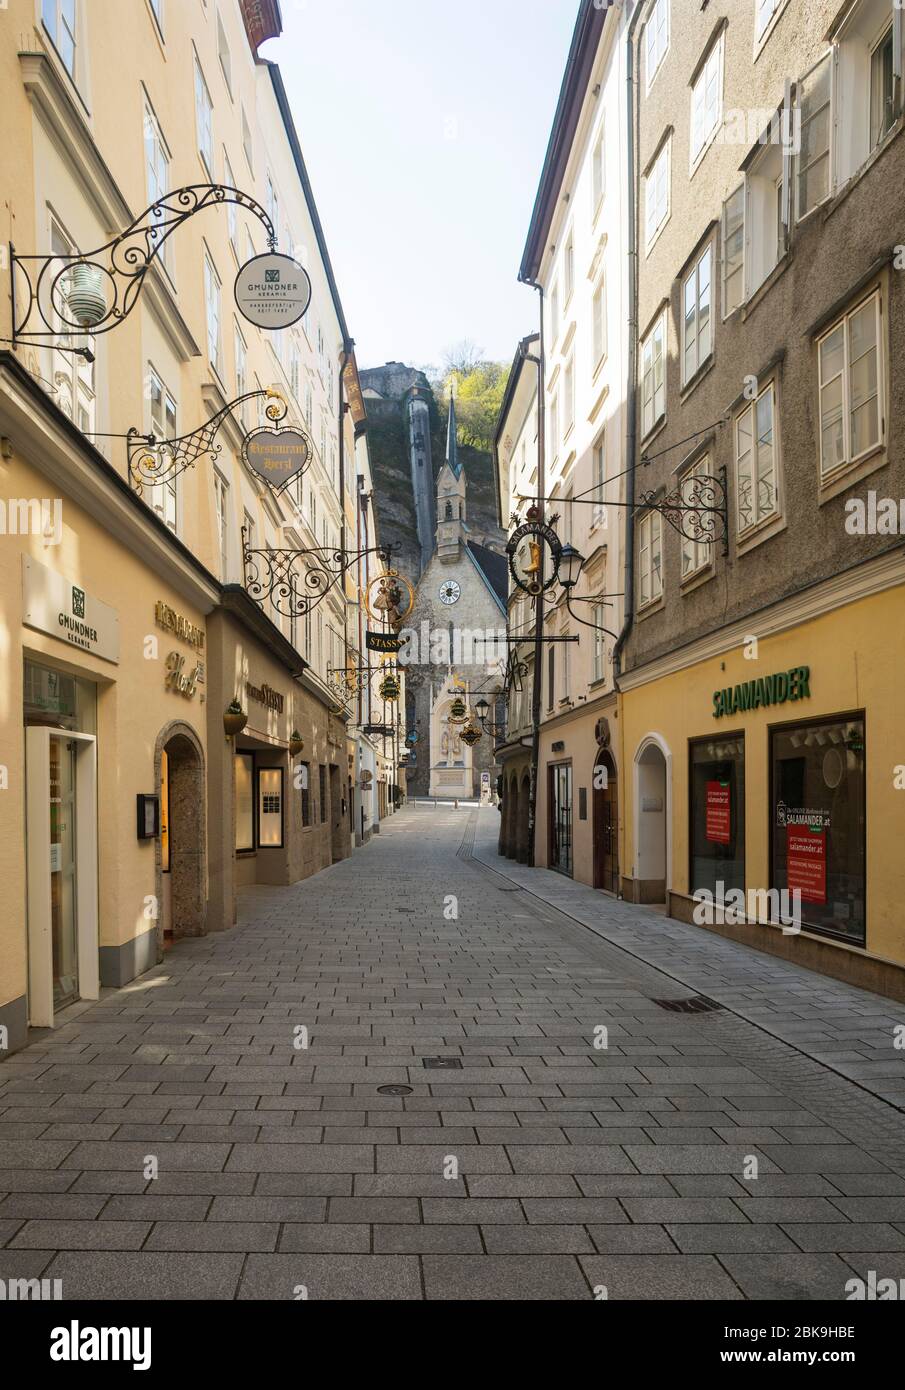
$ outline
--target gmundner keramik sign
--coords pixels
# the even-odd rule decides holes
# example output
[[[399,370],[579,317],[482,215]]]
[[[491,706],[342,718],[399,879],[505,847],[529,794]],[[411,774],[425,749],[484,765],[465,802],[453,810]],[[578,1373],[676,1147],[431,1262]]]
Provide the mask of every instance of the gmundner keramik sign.
[[[809,680],[811,668],[802,666],[718,690],[713,693],[713,717],[717,719],[726,716],[759,708],[810,698]]]

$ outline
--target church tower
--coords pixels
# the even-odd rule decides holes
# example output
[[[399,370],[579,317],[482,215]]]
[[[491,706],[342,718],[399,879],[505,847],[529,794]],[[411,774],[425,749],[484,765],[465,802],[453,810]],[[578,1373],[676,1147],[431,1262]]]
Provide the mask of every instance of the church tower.
[[[458,459],[457,434],[454,393],[450,394],[446,457],[437,479],[437,556],[444,564],[454,564],[460,560],[465,540],[466,498],[466,481],[464,471]]]

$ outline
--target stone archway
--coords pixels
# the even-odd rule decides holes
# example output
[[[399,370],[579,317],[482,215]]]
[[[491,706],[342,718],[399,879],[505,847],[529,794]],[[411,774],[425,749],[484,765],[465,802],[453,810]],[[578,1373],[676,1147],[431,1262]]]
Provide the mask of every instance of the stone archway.
[[[504,786],[503,809],[502,815],[503,823],[500,853],[508,858],[514,858],[516,853],[516,846],[515,842],[517,821],[518,786],[516,777],[512,776],[506,779]]]
[[[162,837],[157,841],[156,880],[158,905],[164,903],[164,872],[169,875],[167,900],[173,939],[203,935],[206,931],[206,813],[204,752],[196,731],[184,721],[173,721],[161,730],[155,744],[155,783],[158,794],[163,792],[165,758],[167,807],[162,807],[162,821],[166,822],[166,844]],[[162,910],[158,916],[158,949],[162,953],[164,945],[164,916]]]
[[[639,744],[634,761],[634,899],[640,903],[666,904],[670,880],[671,774],[671,757],[668,747],[658,734],[650,734]]]
[[[619,891],[617,770],[615,761],[609,749],[601,747],[598,751],[593,773],[593,836],[594,858],[594,887],[616,895]]]

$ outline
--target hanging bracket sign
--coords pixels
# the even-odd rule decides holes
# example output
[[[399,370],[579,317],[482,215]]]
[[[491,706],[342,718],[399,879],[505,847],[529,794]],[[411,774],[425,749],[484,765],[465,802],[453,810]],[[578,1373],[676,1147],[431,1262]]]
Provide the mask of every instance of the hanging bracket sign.
[[[312,293],[311,281],[305,269],[289,256],[274,251],[253,257],[241,267],[236,277],[234,293],[237,306],[244,317],[258,328],[275,331],[292,326],[302,318],[310,304]]]
[[[279,493],[299,475],[305,472],[310,461],[310,446],[306,435],[293,428],[281,429],[263,426],[247,434],[242,446],[243,459],[249,468]]]
[[[393,654],[398,653],[404,644],[403,637],[390,633],[367,630],[366,635],[366,646],[368,650]]]

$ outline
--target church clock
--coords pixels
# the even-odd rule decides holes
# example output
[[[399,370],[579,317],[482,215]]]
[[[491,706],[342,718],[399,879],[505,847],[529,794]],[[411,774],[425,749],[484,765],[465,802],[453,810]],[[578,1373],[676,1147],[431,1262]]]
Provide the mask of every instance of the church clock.
[[[447,580],[440,586],[439,593],[440,602],[448,606],[453,605],[459,600],[461,593],[460,585],[454,580]]]

